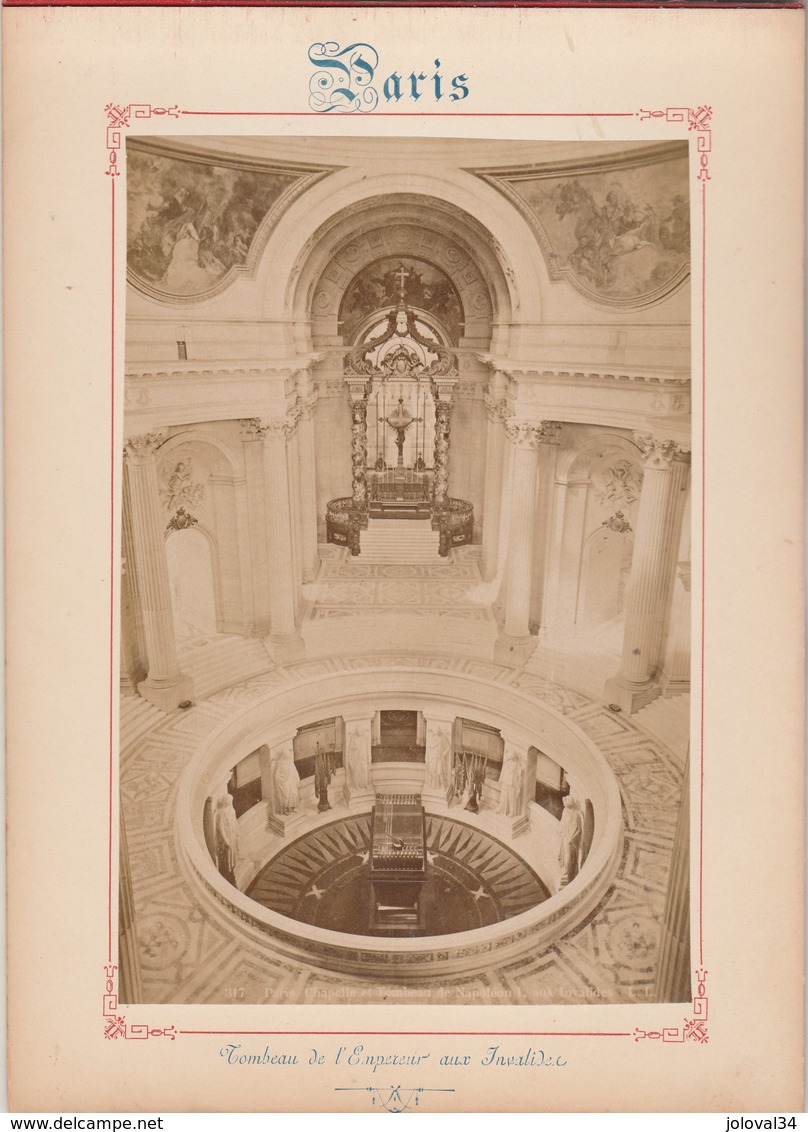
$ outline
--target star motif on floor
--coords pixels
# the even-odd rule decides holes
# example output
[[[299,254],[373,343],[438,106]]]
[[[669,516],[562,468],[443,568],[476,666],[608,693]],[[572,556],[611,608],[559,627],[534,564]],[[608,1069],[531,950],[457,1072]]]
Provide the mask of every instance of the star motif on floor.
[[[426,853],[428,864],[434,864],[436,859],[435,855],[427,849]]]
[[[369,860],[370,850],[364,850],[366,851],[361,851],[356,854],[360,859],[362,864],[367,864]]]
[[[313,896],[319,900],[324,894],[326,890],[317,888],[317,886],[313,884],[310,890],[306,891],[304,898],[309,896]]]
[[[489,894],[481,885],[476,891],[470,894],[475,901],[475,902],[479,901],[483,897],[487,898],[491,898]]]

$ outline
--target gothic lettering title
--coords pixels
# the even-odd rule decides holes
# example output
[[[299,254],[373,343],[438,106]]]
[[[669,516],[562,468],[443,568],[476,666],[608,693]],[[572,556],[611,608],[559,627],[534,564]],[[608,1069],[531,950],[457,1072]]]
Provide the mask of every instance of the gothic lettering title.
[[[377,108],[381,96],[388,105],[409,101],[419,103],[421,99],[438,102],[446,98],[450,103],[465,99],[469,93],[469,77],[462,73],[447,79],[441,72],[441,61],[436,57],[430,70],[393,70],[383,78],[377,75],[379,64],[379,53],[368,43],[354,43],[342,48],[335,42],[313,43],[308,50],[309,59],[316,69],[309,82],[309,106],[318,113],[368,113]]]

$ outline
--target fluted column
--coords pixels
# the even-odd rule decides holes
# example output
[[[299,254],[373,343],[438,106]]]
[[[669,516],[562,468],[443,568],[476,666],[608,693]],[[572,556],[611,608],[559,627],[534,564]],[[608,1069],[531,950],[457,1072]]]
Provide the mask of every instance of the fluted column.
[[[484,580],[491,581],[496,576],[498,567],[506,441],[504,425],[512,412],[505,398],[507,376],[497,370],[489,385],[489,391],[485,398],[488,421],[486,439],[486,448],[481,563],[481,570]]]
[[[684,770],[683,790],[674,842],[664,915],[660,954],[656,977],[656,999],[663,1002],[688,1002],[693,997],[690,940],[690,897],[689,876],[690,872],[689,775],[689,753]]]
[[[545,421],[543,425],[543,436],[538,455],[538,496],[536,508],[535,533],[530,614],[530,619],[539,634],[547,618],[547,611],[545,601],[555,499],[555,480],[561,429],[561,423]]]
[[[148,663],[148,676],[138,687],[140,694],[163,711],[171,711],[184,701],[193,698],[192,680],[179,671],[165,547],[164,523],[161,518],[155,460],[155,452],[164,438],[162,434],[150,433],[127,439],[125,446],[125,460],[131,508],[132,538],[142,623]]]
[[[264,436],[260,421],[255,419],[241,421],[245,477],[250,559],[250,578],[252,589],[252,632],[258,636],[265,635],[270,631],[269,558],[266,517],[264,454]]]
[[[426,766],[423,792],[424,804],[447,806],[452,796],[453,761],[453,736],[455,713],[448,715],[437,714],[431,710],[425,717],[425,762]]]
[[[605,693],[608,700],[630,713],[640,709],[658,695],[661,689],[655,681],[659,664],[663,622],[673,567],[673,549],[678,543],[678,531],[671,530],[678,517],[681,521],[681,507],[677,506],[676,495],[687,469],[675,442],[650,436],[637,436],[644,460],[644,472],[626,608],[623,654],[619,673],[607,682]]]
[[[309,368],[299,372],[297,381],[298,403],[300,411],[298,427],[299,477],[300,494],[301,560],[303,582],[314,582],[319,566],[317,530],[316,461],[314,414],[317,397]]]
[[[146,650],[143,635],[134,556],[133,539],[131,525],[131,508],[128,483],[125,476],[123,485],[121,551],[122,560],[121,571],[121,629],[120,652],[120,683],[122,695],[137,695],[137,685],[147,677]]]
[[[360,717],[344,717],[344,738],[343,759],[345,775],[344,782],[344,798],[347,805],[355,808],[374,804],[375,794],[371,780],[371,744],[372,718],[364,715]]]
[[[350,396],[352,428],[351,435],[352,470],[352,502],[355,507],[367,507],[366,467],[367,463],[367,403],[370,387],[364,380],[348,379]]]
[[[433,391],[435,411],[435,432],[433,498],[434,505],[438,507],[446,503],[448,492],[449,458],[452,398],[454,383],[433,384]]]
[[[274,651],[278,660],[297,660],[303,653],[303,643],[296,624],[297,596],[297,580],[295,576],[291,524],[289,484],[287,457],[287,436],[292,423],[286,416],[262,422],[261,427],[264,434],[264,452],[267,516],[269,581],[269,598],[271,625],[269,638],[275,647]]]
[[[535,536],[536,506],[539,448],[545,435],[545,424],[519,420],[510,422],[506,427],[506,434],[513,447],[509,505],[511,509],[508,555],[506,568],[504,602],[505,608],[504,629],[495,646],[495,659],[504,663],[523,664],[531,654],[537,639],[531,636],[529,626],[533,551]],[[548,421],[548,434],[556,435],[556,425]]]
[[[662,686],[666,694],[690,692],[691,652],[690,616],[691,612],[691,563],[687,561],[677,563],[665,659],[663,663]]]

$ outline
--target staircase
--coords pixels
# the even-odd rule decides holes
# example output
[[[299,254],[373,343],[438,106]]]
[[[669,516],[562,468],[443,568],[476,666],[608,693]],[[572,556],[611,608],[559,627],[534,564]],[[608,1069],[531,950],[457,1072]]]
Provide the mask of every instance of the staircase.
[[[394,563],[435,565],[444,564],[448,560],[439,556],[439,533],[431,528],[431,520],[376,520],[370,519],[367,528],[360,531],[360,564],[387,564]]]

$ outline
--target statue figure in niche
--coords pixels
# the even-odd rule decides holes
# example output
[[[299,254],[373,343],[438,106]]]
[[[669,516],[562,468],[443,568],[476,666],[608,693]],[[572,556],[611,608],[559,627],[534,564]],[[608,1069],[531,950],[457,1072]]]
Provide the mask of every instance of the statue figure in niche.
[[[559,851],[559,863],[561,868],[560,887],[564,886],[574,879],[580,870],[584,823],[580,804],[571,794],[564,797],[563,802],[563,811],[561,819],[561,837]]]
[[[369,787],[369,762],[370,740],[367,727],[360,725],[353,730],[348,749],[347,768],[349,784],[360,789]]]
[[[451,746],[449,736],[445,728],[435,724],[429,724],[427,730],[427,740],[425,756],[426,768],[425,788],[438,791],[444,791],[448,788],[451,765]]]
[[[232,885],[236,885],[235,872],[238,855],[238,839],[237,820],[231,795],[227,793],[216,801],[214,816],[214,833],[217,868],[221,875]]]
[[[288,814],[294,812],[299,804],[299,774],[294,763],[293,745],[291,741],[283,745],[277,757],[274,774],[275,800],[277,814]]]
[[[500,797],[497,812],[508,817],[518,817],[522,811],[522,800],[526,757],[515,747],[511,744],[505,743],[503,765],[500,777]]]

